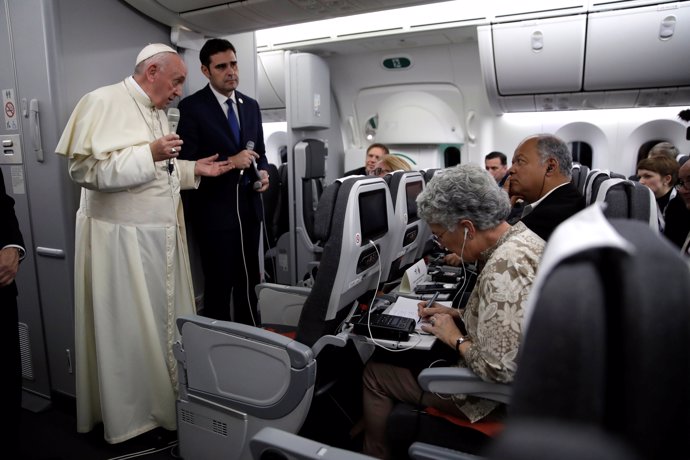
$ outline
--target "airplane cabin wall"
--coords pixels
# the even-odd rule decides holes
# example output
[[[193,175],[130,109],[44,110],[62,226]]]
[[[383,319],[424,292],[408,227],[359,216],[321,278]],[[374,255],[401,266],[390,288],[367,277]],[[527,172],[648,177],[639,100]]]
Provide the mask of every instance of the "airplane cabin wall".
[[[33,247],[27,248],[36,261],[37,286],[20,286],[20,290],[38,289],[43,327],[36,330],[43,333],[50,377],[50,391],[74,396],[74,306],[73,302],[74,226],[79,190],[69,179],[66,160],[53,152],[72,110],[81,96],[102,85],[116,83],[132,73],[136,55],[144,45],[154,42],[169,43],[169,29],[122,3],[109,0],[8,0],[17,72],[17,98],[37,99],[40,115],[41,146],[44,157],[42,162],[26,154],[24,161]],[[28,120],[22,119],[25,151],[29,152],[32,138]],[[49,252],[62,255],[42,255]],[[24,386],[31,390],[30,383]]]
[[[376,137],[371,141],[365,140],[364,127],[369,117],[375,115],[376,102],[385,100],[385,96],[393,90],[414,90],[422,85],[429,87],[444,85],[455,88],[458,95],[450,101],[446,101],[459,120],[458,130],[464,137],[466,111],[465,107],[479,106],[482,113],[489,113],[489,108],[479,70],[479,58],[476,44],[462,43],[463,44],[401,48],[400,52],[365,52],[353,54],[331,56],[326,58],[331,71],[332,89],[339,106],[341,114],[344,146],[349,157],[343,159],[342,171],[363,165],[366,147],[372,142],[377,142]],[[382,59],[393,56],[407,56],[413,64],[408,68],[400,70],[387,70],[381,65]],[[436,150],[407,144],[399,146],[393,145],[395,151],[405,151],[405,147],[416,156],[419,151],[431,152]],[[355,131],[353,136],[348,120],[351,116]],[[358,112],[358,102],[366,109],[362,112]],[[437,167],[441,164],[422,164],[427,167]],[[467,154],[463,151],[463,161],[467,161]],[[436,161],[441,161],[442,156],[438,156]],[[361,96],[366,90],[366,97]]]
[[[493,150],[499,150],[506,154],[510,163],[514,151],[521,140],[530,135],[542,132],[555,134],[567,142],[578,141],[587,142],[593,148],[593,168],[606,169],[629,176],[635,174],[638,148],[644,143],[653,139],[665,139],[674,144],[682,153],[690,154],[690,141],[685,139],[686,126],[676,119],[682,107],[668,107],[666,108],[647,108],[521,113],[509,113],[499,117],[488,118],[482,122],[490,126],[485,129],[494,137]],[[483,161],[483,155],[479,160]]]
[[[395,89],[410,90],[426,85],[451,85],[456,87],[463,101],[450,104],[460,120],[465,138],[462,148],[462,161],[483,164],[484,157],[489,151],[498,150],[504,152],[510,161],[519,142],[529,135],[544,132],[556,134],[568,142],[577,141],[586,142],[593,148],[593,168],[608,169],[627,175],[634,175],[638,148],[646,141],[658,138],[666,139],[675,144],[682,153],[690,153],[690,142],[685,139],[686,125],[678,121],[677,114],[684,107],[661,107],[601,110],[521,112],[496,115],[490,106],[481,73],[478,46],[476,40],[456,44],[401,48],[399,52],[364,51],[355,54],[333,55],[326,58],[331,70],[332,88],[340,109],[344,146],[343,171],[361,166],[364,161],[364,152],[368,144],[378,140],[366,141],[364,129],[367,119],[376,113],[376,105],[385,98],[372,96],[378,91],[382,95]],[[442,162],[442,157],[433,145],[408,145],[392,147],[394,151],[407,153],[412,157],[437,155],[432,161]],[[385,70],[381,64],[384,57],[403,56],[411,59],[413,66],[403,70]],[[351,117],[355,133],[348,122]]]

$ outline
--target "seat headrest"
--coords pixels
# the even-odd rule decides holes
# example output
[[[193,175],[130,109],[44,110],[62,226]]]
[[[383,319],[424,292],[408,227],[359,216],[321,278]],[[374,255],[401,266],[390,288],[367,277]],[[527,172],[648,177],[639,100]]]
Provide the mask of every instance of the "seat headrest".
[[[555,229],[548,242],[541,260],[539,270],[532,287],[531,294],[526,304],[523,319],[523,335],[527,333],[531,316],[539,296],[541,287],[552,271],[560,262],[573,255],[590,249],[606,247],[619,249],[626,252],[630,252],[634,250],[631,244],[619,235],[604,215],[600,204],[595,203],[574,215],[562,223]]]

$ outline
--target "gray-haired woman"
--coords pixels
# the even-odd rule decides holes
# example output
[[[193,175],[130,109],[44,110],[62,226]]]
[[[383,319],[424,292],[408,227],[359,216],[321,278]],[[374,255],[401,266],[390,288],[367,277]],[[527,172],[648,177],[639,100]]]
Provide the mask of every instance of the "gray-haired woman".
[[[425,308],[426,303],[420,303],[420,315],[430,323],[421,327],[457,352],[457,366],[468,367],[485,381],[512,382],[517,367],[516,362],[521,335],[523,311],[545,244],[543,240],[520,222],[511,227],[505,220],[511,208],[507,193],[497,186],[494,179],[483,167],[467,163],[448,170],[433,179],[417,199],[419,215],[428,223],[436,239],[467,262],[478,262],[480,272],[474,289],[463,312],[437,304]],[[386,420],[396,401],[435,407],[443,412],[475,422],[486,417],[500,417],[503,413],[498,402],[457,394],[445,399],[422,391],[410,369],[370,360],[365,369],[363,379],[363,399],[365,428],[364,453],[381,458],[389,458],[390,452],[385,440]],[[459,326],[463,321],[468,334],[463,335]]]

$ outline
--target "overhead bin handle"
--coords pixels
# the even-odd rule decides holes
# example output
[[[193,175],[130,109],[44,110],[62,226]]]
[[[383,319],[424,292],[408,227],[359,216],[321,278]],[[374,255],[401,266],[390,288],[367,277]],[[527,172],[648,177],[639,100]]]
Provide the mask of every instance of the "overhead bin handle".
[[[536,31],[532,33],[531,38],[531,50],[536,53],[541,52],[544,46],[543,37],[543,32],[541,31]]]
[[[659,40],[666,41],[671,39],[675,31],[675,27],[677,19],[674,15],[669,15],[662,20],[660,25],[659,36]]]

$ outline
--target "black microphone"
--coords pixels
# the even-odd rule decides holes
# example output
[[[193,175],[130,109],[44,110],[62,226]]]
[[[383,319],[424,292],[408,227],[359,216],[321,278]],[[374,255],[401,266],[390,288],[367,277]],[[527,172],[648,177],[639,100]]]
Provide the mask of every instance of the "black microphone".
[[[179,109],[175,108],[169,108],[167,112],[167,116],[169,127],[169,132],[175,134],[177,129],[180,117],[180,113]],[[171,174],[174,170],[174,166],[171,159],[167,159],[167,163],[169,174]]]
[[[254,190],[258,190],[262,187],[261,180],[261,176],[259,175],[259,171],[254,157],[252,157],[251,161],[254,172],[258,180],[254,182],[253,187]],[[255,145],[255,143],[251,140],[247,142],[246,147],[247,150],[253,150]]]

